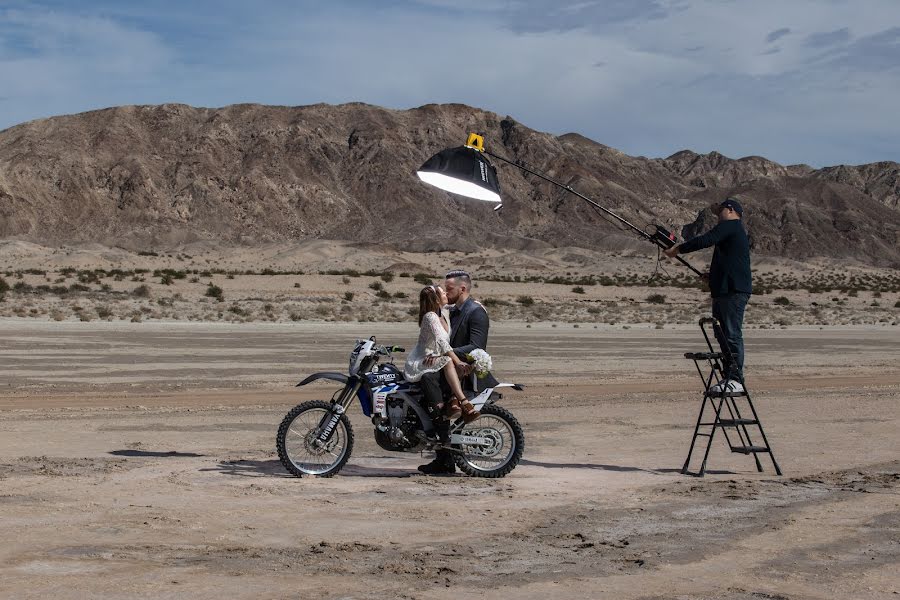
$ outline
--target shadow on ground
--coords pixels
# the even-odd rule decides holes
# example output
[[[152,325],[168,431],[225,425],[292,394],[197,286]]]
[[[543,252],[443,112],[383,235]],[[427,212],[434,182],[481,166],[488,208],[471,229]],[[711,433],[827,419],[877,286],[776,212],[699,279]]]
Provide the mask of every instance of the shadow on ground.
[[[585,469],[600,470],[616,472],[642,472],[660,475],[682,472],[680,468],[666,468],[650,469],[638,467],[589,463],[564,463],[544,462],[522,459],[520,465],[552,469]],[[737,474],[731,471],[706,469],[706,473],[711,474]]]
[[[241,460],[220,461],[215,467],[199,469],[208,472],[218,472],[226,475],[250,477],[293,477],[277,459],[265,460]],[[406,469],[371,467],[353,464],[348,464],[338,473],[337,477],[403,478],[420,475],[417,471]]]
[[[109,454],[117,456],[134,457],[189,457],[202,457],[206,455],[194,453],[173,451],[151,451],[133,450],[129,449],[127,450],[118,450],[110,451]]]

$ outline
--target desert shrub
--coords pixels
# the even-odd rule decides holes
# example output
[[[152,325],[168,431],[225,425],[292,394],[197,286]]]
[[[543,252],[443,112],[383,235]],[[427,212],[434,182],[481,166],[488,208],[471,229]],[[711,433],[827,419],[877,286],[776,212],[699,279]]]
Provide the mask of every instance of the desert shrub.
[[[137,252],[138,256],[147,256],[158,257],[159,255],[157,252],[153,251],[141,251]]]
[[[530,306],[534,305],[535,301],[531,296],[527,296],[523,295],[518,297],[516,301],[523,306]]]
[[[270,268],[266,268],[261,271],[261,275],[269,276],[273,276],[278,274],[276,271]]]
[[[900,308],[900,300],[899,300],[894,304],[894,308]]]
[[[272,313],[274,310],[274,305],[270,303],[268,303],[263,306],[263,310],[267,313]]]
[[[777,305],[786,306],[791,304],[790,300],[784,296],[780,296],[773,299],[773,304]]]
[[[96,312],[99,318],[105,319],[113,315],[113,311],[107,306],[101,305],[96,308]]]
[[[210,282],[204,296],[214,298],[220,302],[224,301],[224,293],[222,288]]]
[[[507,306],[511,304],[504,300],[493,298],[483,298],[482,303],[486,307],[503,306]]]
[[[330,316],[332,313],[331,308],[325,305],[320,305],[316,307],[314,312],[319,316],[322,317]]]
[[[371,283],[370,283],[368,287],[373,290],[378,291],[384,290],[383,289],[383,284],[379,281],[375,281]]]
[[[344,293],[344,300],[348,301],[352,301],[356,295],[352,292],[349,291]]]
[[[174,277],[169,273],[165,273],[160,276],[162,277],[161,278],[160,283],[166,285],[172,285],[174,282]]]
[[[416,273],[413,277],[414,281],[424,286],[432,284],[432,279],[429,275],[422,273]]]
[[[572,288],[572,292],[575,293],[579,294],[583,294],[586,292],[585,291],[584,287],[580,286],[576,286]]]
[[[343,276],[342,279],[342,283],[345,285],[349,285],[351,281],[349,277],[345,276]]]
[[[10,290],[10,287],[8,283],[1,276],[0,279],[0,295],[4,294]]]
[[[395,293],[394,292],[393,297],[399,299],[405,299],[409,297],[405,292],[399,291]]]
[[[232,313],[239,316],[245,316],[250,313],[237,304],[232,304],[227,310]]]
[[[666,296],[661,294],[651,294],[646,298],[646,302],[653,304],[664,304],[666,301]]]
[[[377,297],[381,299],[390,299],[391,295],[388,291],[383,289],[379,289],[376,294],[376,298]]]
[[[394,274],[389,272],[385,272],[380,275],[381,279],[386,283],[391,283],[394,279]]]
[[[98,272],[94,271],[78,271],[78,281],[84,284],[95,283],[100,283],[100,277]]]

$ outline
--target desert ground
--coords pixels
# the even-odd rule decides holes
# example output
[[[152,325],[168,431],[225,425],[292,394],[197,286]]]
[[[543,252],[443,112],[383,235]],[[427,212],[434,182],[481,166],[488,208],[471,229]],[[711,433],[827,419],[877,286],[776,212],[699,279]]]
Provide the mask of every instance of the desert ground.
[[[889,324],[748,329],[748,382],[784,476],[777,477],[764,454],[759,474],[751,457],[730,453],[720,436],[714,443],[706,478],[680,474],[700,402],[700,382],[683,352],[703,349],[703,339],[694,325],[627,325],[494,321],[489,345],[500,379],[525,383],[525,391],[505,394],[502,403],[520,419],[527,434],[522,463],[504,480],[420,476],[414,468],[430,456],[387,453],[374,444],[368,420],[358,411],[351,414],[357,442],[348,466],[334,479],[288,477],[274,453],[274,434],[283,414],[300,401],[331,396],[332,385],[292,386],[312,371],[343,369],[354,339],[375,334],[382,343],[413,344],[414,323],[307,322],[249,323],[60,321],[13,317],[0,320],[0,598],[562,598],[782,600],[897,598],[900,590],[900,338]]]

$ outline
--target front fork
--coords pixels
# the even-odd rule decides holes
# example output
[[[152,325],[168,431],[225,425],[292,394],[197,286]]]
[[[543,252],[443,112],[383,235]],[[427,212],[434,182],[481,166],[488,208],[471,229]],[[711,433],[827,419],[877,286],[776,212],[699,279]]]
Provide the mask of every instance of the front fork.
[[[321,447],[326,445],[333,435],[341,418],[358,392],[362,384],[361,380],[357,379],[355,380],[350,380],[338,396],[332,400],[331,409],[323,416],[318,426],[318,433],[316,437],[316,445]]]

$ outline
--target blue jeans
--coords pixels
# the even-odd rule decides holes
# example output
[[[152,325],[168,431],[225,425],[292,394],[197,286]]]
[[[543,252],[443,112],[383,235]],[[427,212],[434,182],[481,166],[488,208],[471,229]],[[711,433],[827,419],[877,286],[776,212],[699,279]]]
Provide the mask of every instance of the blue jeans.
[[[733,293],[719,297],[713,297],[712,302],[712,315],[719,322],[722,336],[717,329],[716,336],[724,357],[725,378],[743,382],[744,348],[742,333],[742,327],[744,314],[750,295],[746,293]]]

